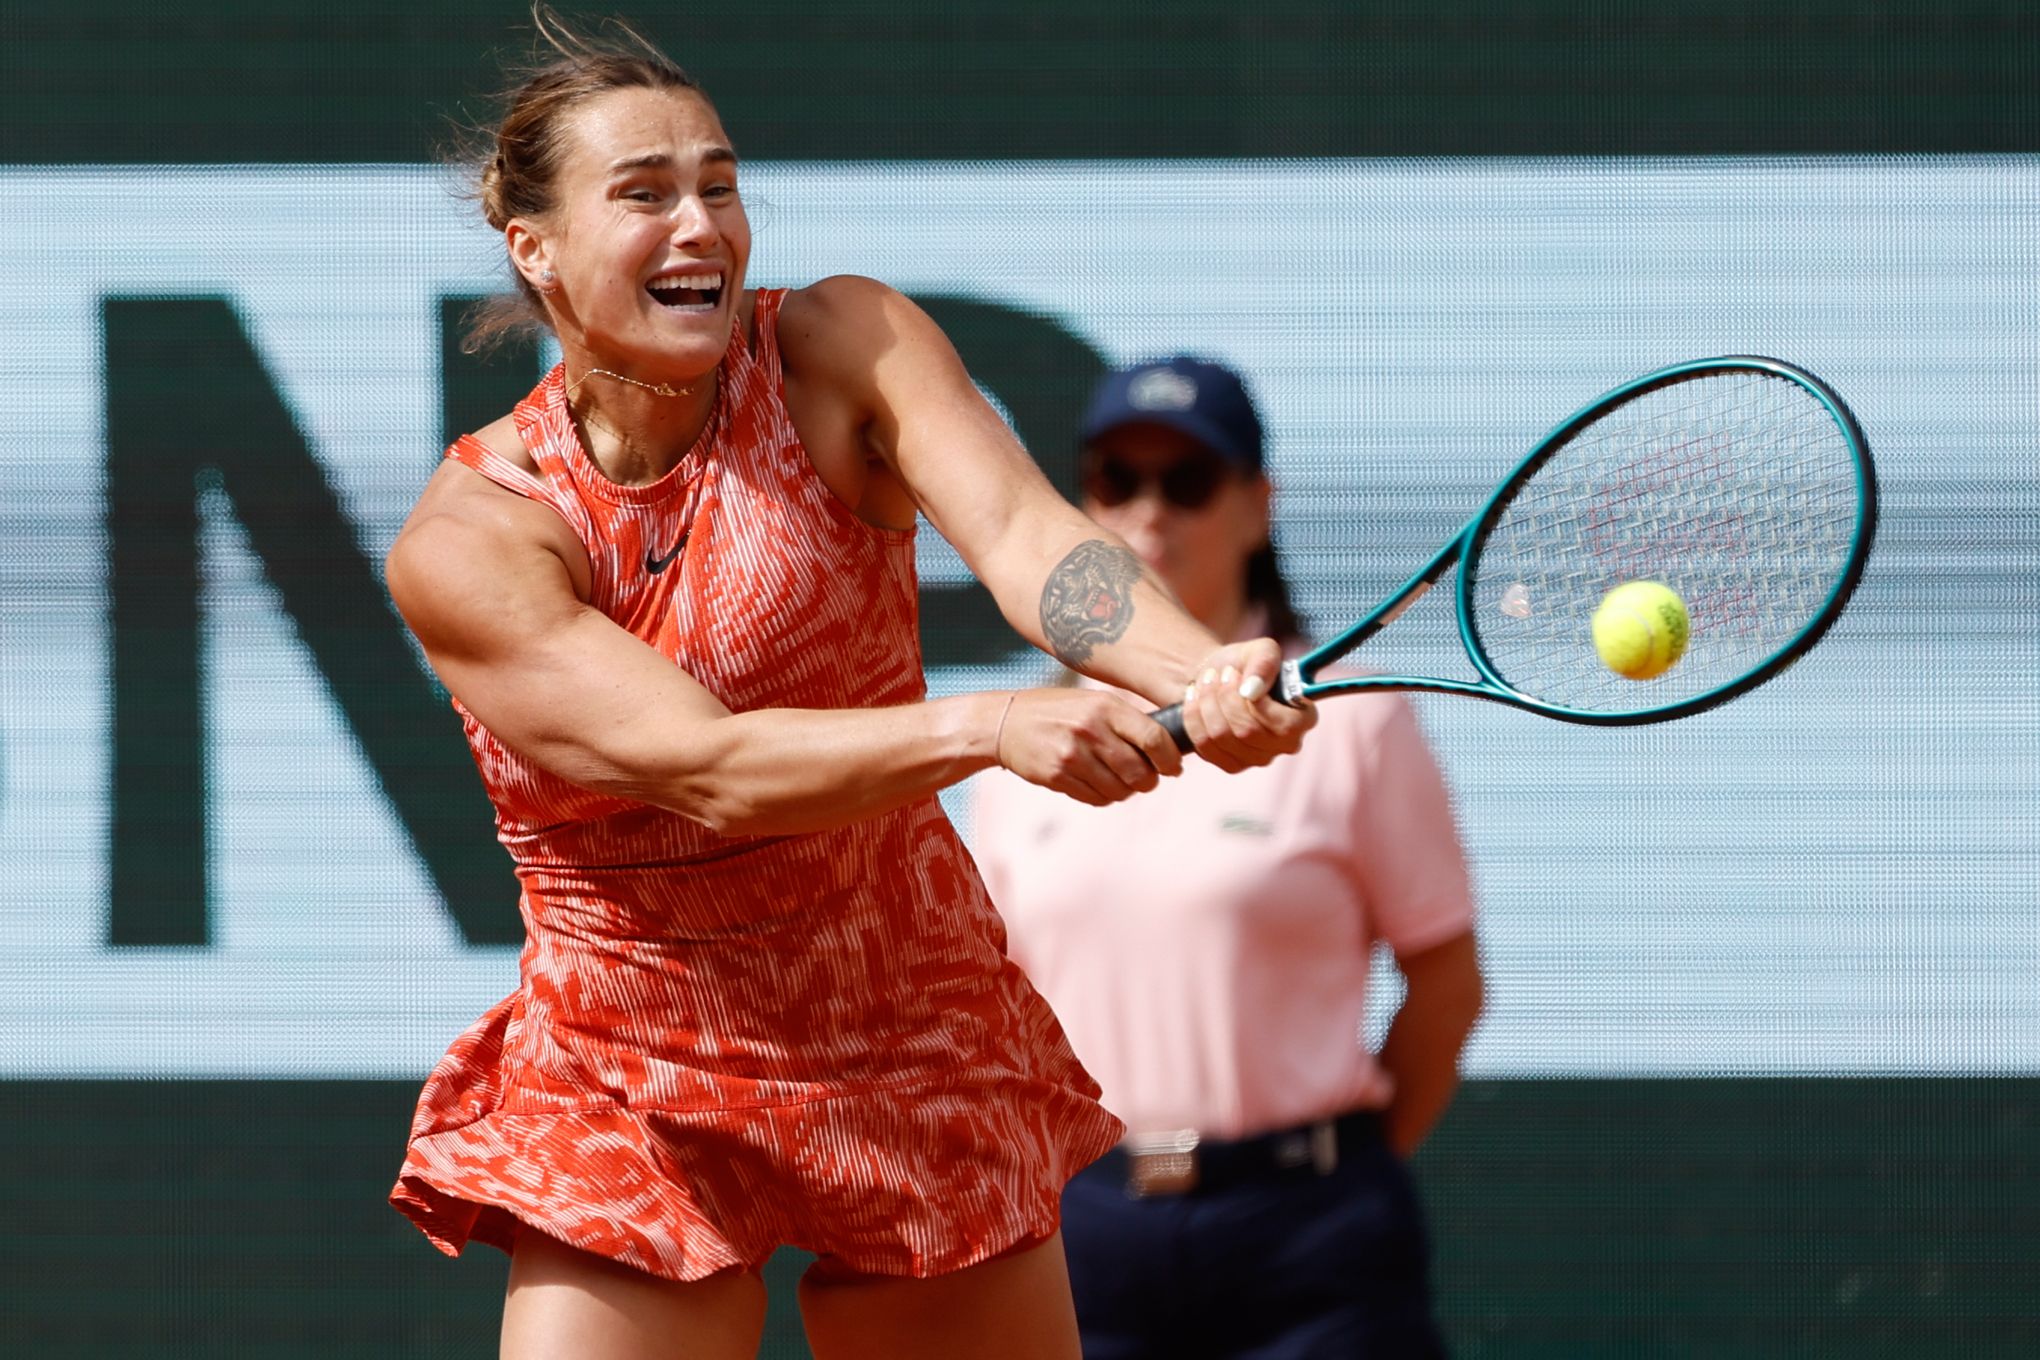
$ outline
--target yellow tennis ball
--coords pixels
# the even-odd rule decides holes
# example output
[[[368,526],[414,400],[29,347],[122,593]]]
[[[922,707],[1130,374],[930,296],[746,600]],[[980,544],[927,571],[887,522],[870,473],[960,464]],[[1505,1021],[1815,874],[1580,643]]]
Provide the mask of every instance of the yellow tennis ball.
[[[1592,616],[1592,637],[1599,656],[1612,672],[1632,680],[1647,680],[1664,674],[1682,658],[1689,639],[1690,621],[1683,600],[1665,584],[1651,581],[1632,581],[1610,591]]]

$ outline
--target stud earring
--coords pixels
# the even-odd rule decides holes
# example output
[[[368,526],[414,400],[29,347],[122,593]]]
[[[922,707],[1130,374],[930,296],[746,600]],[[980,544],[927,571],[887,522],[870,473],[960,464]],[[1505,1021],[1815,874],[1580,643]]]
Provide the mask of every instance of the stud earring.
[[[558,276],[552,269],[543,270],[540,276],[541,291],[551,292]]]

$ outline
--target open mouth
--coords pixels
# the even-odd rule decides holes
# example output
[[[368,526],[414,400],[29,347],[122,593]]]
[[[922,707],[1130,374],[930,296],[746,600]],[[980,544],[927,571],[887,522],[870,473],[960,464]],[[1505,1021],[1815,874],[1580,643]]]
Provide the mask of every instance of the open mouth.
[[[669,310],[684,312],[711,312],[720,304],[724,286],[724,274],[720,271],[706,271],[693,274],[665,276],[651,280],[646,289],[658,303]]]

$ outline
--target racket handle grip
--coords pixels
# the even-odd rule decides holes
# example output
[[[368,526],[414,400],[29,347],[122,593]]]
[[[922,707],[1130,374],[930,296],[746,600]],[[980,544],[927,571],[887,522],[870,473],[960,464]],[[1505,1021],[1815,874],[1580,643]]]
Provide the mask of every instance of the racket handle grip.
[[[1185,729],[1182,703],[1178,703],[1152,712],[1149,716],[1168,732],[1179,752],[1187,754],[1193,751],[1193,744]]]
[[[1177,703],[1152,712],[1148,715],[1169,733],[1178,751],[1187,754],[1195,748],[1184,727],[1182,704]],[[1302,695],[1303,680],[1295,660],[1284,660],[1276,686],[1270,697],[1285,705],[1294,706]]]

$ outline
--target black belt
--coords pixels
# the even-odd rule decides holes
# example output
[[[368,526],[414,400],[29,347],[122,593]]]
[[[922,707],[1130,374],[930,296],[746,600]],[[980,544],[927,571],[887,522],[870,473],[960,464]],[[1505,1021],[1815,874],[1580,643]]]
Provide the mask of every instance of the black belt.
[[[1087,1172],[1114,1178],[1131,1198],[1182,1195],[1258,1179],[1297,1174],[1330,1175],[1337,1167],[1342,1155],[1353,1155],[1382,1143],[1383,1129],[1379,1112],[1366,1110],[1235,1141],[1208,1141],[1189,1131],[1135,1136],[1105,1154]]]

